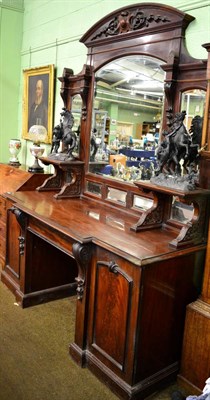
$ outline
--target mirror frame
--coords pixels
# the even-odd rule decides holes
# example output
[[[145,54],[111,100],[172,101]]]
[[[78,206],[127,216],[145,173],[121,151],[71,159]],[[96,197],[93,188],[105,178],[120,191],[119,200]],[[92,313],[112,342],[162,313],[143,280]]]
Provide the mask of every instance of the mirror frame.
[[[171,109],[173,113],[180,111],[181,97],[183,92],[197,88],[206,91],[207,87],[206,71],[207,67],[207,60],[196,59],[190,56],[185,46],[185,31],[189,25],[195,18],[173,7],[156,3],[140,3],[118,9],[101,19],[86,32],[79,41],[88,48],[87,62],[80,74],[74,75],[72,70],[65,68],[62,78],[58,78],[62,81],[61,94],[66,108],[71,109],[71,98],[78,93],[82,96],[82,109],[80,145],[80,159],[84,162],[85,168],[83,194],[90,196],[92,195],[86,192],[86,182],[100,183],[102,188],[102,200],[106,203],[107,186],[119,188],[128,192],[128,200],[125,208],[132,208],[132,196],[139,192],[132,184],[110,181],[108,177],[98,176],[88,172],[90,149],[90,141],[92,118],[92,110],[94,94],[94,77],[98,69],[118,58],[133,55],[145,55],[160,59],[165,63],[162,68],[165,72],[164,90],[165,96],[163,111],[162,129],[167,129],[167,111]]]

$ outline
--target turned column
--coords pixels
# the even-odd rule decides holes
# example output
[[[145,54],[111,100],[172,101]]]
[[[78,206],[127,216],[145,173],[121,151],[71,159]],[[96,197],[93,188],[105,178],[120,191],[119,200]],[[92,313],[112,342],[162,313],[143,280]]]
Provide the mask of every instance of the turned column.
[[[210,377],[210,223],[209,225],[209,230],[204,272],[202,291],[200,296],[197,301],[188,305],[186,315],[185,328],[180,372],[178,376],[178,382],[191,394],[200,394],[204,388],[206,379]],[[202,146],[206,146],[201,154],[200,173],[200,184],[203,188],[210,189],[210,43],[203,45],[208,52],[207,79],[207,83],[206,106],[204,118],[202,138]]]

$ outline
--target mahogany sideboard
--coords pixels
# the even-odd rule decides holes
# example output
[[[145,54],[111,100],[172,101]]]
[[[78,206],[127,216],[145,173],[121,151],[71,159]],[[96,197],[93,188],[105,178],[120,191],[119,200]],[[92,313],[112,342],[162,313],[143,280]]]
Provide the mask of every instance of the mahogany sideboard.
[[[74,360],[82,366],[86,366],[113,390],[122,399],[142,399],[167,382],[174,380],[179,370],[186,306],[197,298],[199,292],[206,247],[205,243],[179,248],[169,246],[169,242],[173,242],[178,233],[172,229],[155,229],[136,232],[130,229],[137,221],[138,217],[110,205],[105,205],[93,199],[85,198],[55,199],[53,192],[19,191],[5,194],[7,213],[7,256],[1,279],[14,293],[18,302],[25,307],[58,297],[73,294],[77,294],[76,307],[75,340],[70,346],[70,353]]]
[[[114,60],[136,55],[157,58],[164,62],[161,68],[165,71],[164,86],[165,96],[162,129],[167,127],[167,109],[176,113],[180,111],[180,94],[191,89],[207,89],[207,60],[196,60],[189,55],[184,42],[186,29],[194,17],[168,6],[152,3],[142,3],[119,9],[104,17],[85,33],[80,40],[88,48],[87,61],[80,74],[75,75],[71,69],[65,68],[61,78],[61,94],[66,110],[70,110],[74,96],[80,94],[82,103],[81,112],[79,172],[64,171],[59,163],[54,178],[38,184],[39,190],[29,190],[26,186],[15,192],[4,194],[6,215],[6,260],[1,276],[2,281],[12,290],[20,304],[25,307],[63,296],[76,294],[76,305],[75,340],[70,346],[70,354],[77,363],[90,369],[121,398],[141,400],[170,380],[174,379],[179,371],[186,307],[197,299],[200,292],[206,249],[202,226],[208,223],[208,209],[201,200],[194,204],[194,217],[182,228],[181,235],[177,236],[177,224],[167,224],[170,217],[169,197],[166,190],[160,191],[153,202],[152,213],[143,213],[143,218],[134,211],[133,198],[139,194],[138,189],[117,181],[107,179],[89,169],[93,105],[95,93],[95,78],[97,71]],[[108,188],[125,191],[125,205],[107,201]],[[202,180],[206,180],[208,170],[202,160]],[[53,194],[52,185],[56,186],[60,193]],[[206,110],[205,122],[209,113],[209,106]],[[202,217],[200,220],[200,205],[202,210]],[[78,197],[67,198],[71,194]]]

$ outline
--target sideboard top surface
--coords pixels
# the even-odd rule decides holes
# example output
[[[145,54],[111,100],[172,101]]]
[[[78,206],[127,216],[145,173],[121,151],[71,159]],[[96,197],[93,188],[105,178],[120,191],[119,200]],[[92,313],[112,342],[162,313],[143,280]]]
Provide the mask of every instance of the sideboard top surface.
[[[170,231],[159,229],[146,230],[142,232],[135,232],[130,230],[130,227],[137,222],[138,217],[131,216],[124,212],[109,206],[102,205],[98,202],[91,199],[81,198],[76,198],[57,200],[53,198],[53,192],[20,191],[18,192],[5,195],[15,203],[18,208],[27,214],[35,218],[41,223],[60,233],[68,236],[77,241],[84,243],[89,241],[117,254],[132,262],[137,265],[144,265],[149,264],[160,257],[166,259],[174,257],[175,253],[178,256],[195,251],[191,248],[179,250],[168,247],[170,242],[176,237],[177,232]]]

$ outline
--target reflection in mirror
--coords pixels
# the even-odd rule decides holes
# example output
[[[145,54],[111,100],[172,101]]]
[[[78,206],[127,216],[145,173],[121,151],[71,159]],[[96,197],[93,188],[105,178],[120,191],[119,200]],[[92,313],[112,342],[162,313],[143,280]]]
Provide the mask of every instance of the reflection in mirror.
[[[115,168],[120,168],[119,162],[116,166],[110,166],[110,156],[121,154],[122,149],[127,160],[126,149],[133,150],[141,149],[147,151],[146,159],[150,160],[150,154],[148,151],[152,150],[151,155],[154,159],[154,150],[158,143],[159,135],[161,128],[162,113],[164,89],[164,79],[165,73],[160,66],[164,64],[164,62],[155,58],[141,55],[134,55],[115,60],[99,69],[95,75],[95,94],[93,107],[90,158],[89,171],[95,173],[105,175],[111,175],[112,178],[120,180],[120,174],[116,173]],[[136,161],[138,161],[137,169],[141,167],[141,161],[146,161],[143,153],[140,158],[136,157],[135,151],[133,155],[129,157],[129,161],[133,162],[123,164],[124,172],[124,176],[133,176],[129,171],[132,166],[136,166]]]
[[[122,204],[126,204],[126,197],[127,193],[123,191],[109,187],[108,190],[107,199],[110,200],[115,201]]]
[[[191,128],[191,124],[194,117],[199,116],[203,119],[204,114],[205,102],[206,92],[203,90],[197,89],[192,90],[186,91],[182,93],[181,104],[181,110],[187,111],[186,112],[186,114],[184,122],[185,125],[188,130]]]
[[[178,201],[179,200],[175,197],[173,197],[173,200],[171,212],[171,219],[185,224],[189,222],[193,217],[194,213],[194,208],[192,204],[190,205],[184,204]]]
[[[82,100],[80,95],[75,95],[72,99],[72,105],[71,109],[74,119],[74,123],[73,128],[72,130],[76,133],[77,139],[77,143],[73,153],[74,157],[79,157],[80,151],[80,128],[81,124],[82,108]]]
[[[101,197],[101,184],[96,183],[88,181],[87,180],[86,187],[86,191],[91,193],[97,196]]]
[[[151,208],[153,204],[153,200],[151,199],[145,198],[140,196],[134,195],[133,203],[133,207],[140,210],[145,211]]]

